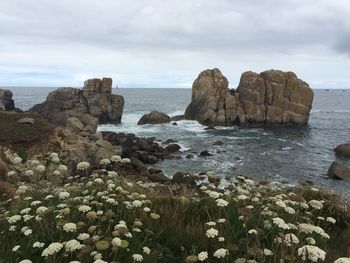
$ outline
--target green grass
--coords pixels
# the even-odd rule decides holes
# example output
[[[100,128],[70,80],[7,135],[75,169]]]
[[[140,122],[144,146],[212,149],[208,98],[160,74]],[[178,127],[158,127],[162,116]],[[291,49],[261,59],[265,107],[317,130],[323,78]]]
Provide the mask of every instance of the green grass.
[[[44,138],[51,134],[53,130],[54,126],[46,121],[45,119],[41,118],[38,114],[34,113],[25,113],[3,112],[0,111],[0,142],[2,145],[7,144],[29,144],[35,142]],[[34,125],[27,124],[23,124],[16,122],[22,118],[34,118]]]

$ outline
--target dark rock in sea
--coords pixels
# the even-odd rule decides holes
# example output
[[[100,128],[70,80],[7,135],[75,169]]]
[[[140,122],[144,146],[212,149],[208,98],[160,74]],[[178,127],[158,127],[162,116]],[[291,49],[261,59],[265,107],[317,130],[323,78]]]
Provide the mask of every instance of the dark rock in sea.
[[[175,115],[177,116],[173,116],[169,119],[172,121],[180,121],[185,119],[185,115]]]
[[[167,144],[176,143],[177,141],[172,139],[168,139],[164,141],[163,140],[163,144]]]
[[[202,151],[201,151],[199,155],[202,157],[206,157],[214,155],[210,153],[209,154],[208,150],[204,150]]]
[[[174,174],[172,180],[173,183],[182,184],[183,184],[189,187],[195,187],[197,186],[196,182],[195,177],[194,178],[191,174],[184,172],[178,172]]]
[[[328,176],[335,179],[341,179],[350,181],[350,168],[346,166],[335,161],[334,161],[328,171]]]
[[[178,144],[171,144],[166,147],[166,148],[169,153],[170,151],[170,153],[179,151],[181,148]]]
[[[212,125],[208,125],[205,129],[204,127],[204,130],[216,130],[216,127]]]
[[[12,100],[13,95],[11,91],[10,90],[0,89],[0,112],[1,110],[6,111],[11,111],[15,110],[15,104],[13,98]]]
[[[334,150],[335,153],[339,156],[347,158],[350,158],[350,143],[344,143],[346,144],[341,144],[337,146]]]
[[[190,159],[194,158],[194,155],[193,154],[190,154],[186,155],[187,160],[188,159]]]
[[[155,111],[153,111],[148,114],[143,115],[139,121],[138,121],[137,125],[152,124],[170,123],[170,117],[166,114],[161,112]]]
[[[177,126],[178,124],[176,122],[172,122],[172,125]]]
[[[236,91],[232,94],[228,87],[229,84],[227,78],[223,76],[219,69],[202,71],[192,85],[192,101],[188,106],[185,113],[186,119],[196,120],[205,125],[217,125],[226,126],[238,124],[242,125],[258,123],[269,124],[296,124],[301,125],[307,123],[313,100],[313,92],[307,83],[301,80],[292,72],[284,72],[277,70],[269,70],[258,74],[250,71],[242,74],[239,85]]]
[[[224,145],[224,142],[219,140],[219,141],[214,142],[213,145],[216,146],[220,146]]]
[[[163,171],[162,171],[158,169],[150,168],[148,178],[152,181],[156,182],[165,183],[170,182],[171,180],[170,178],[164,175]]]
[[[83,89],[69,88],[60,88],[54,91],[50,92],[45,102],[36,105],[29,111],[35,111],[51,122],[65,126],[68,118],[75,117],[81,120],[81,114],[91,115],[98,118],[98,123],[102,124],[107,122],[116,123],[120,123],[122,116],[124,104],[124,98],[119,95],[115,95],[111,93],[112,83],[112,79],[108,78],[101,79],[92,79],[85,81]]]

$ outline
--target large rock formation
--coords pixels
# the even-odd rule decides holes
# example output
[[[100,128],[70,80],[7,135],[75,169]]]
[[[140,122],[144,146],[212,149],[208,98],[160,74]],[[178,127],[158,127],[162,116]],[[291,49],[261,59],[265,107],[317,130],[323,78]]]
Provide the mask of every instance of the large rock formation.
[[[349,158],[350,158],[350,143],[344,143],[346,144],[341,144],[337,146],[334,150],[337,155],[342,157]]]
[[[236,91],[228,88],[229,83],[225,76],[223,76],[219,69],[202,71],[192,85],[192,99],[186,110],[185,115],[186,119],[191,119],[196,120],[205,125],[221,125],[225,126],[237,124],[243,125],[252,123],[275,124],[286,124],[290,123],[299,125],[307,123],[313,100],[313,92],[307,83],[297,78],[295,74],[291,72],[284,72],[277,70],[271,70],[265,71],[259,74],[249,71],[242,74],[239,85]]]
[[[109,122],[116,123],[120,123],[122,116],[124,104],[124,98],[119,95],[115,95],[111,93],[112,89],[112,78],[104,78],[102,79],[90,79],[84,82],[83,90],[74,88],[60,88],[52,92],[50,92],[45,102],[34,106],[30,111],[35,111],[51,122],[56,123],[61,125],[65,125],[68,118],[73,117],[77,117],[80,119],[80,114],[88,114],[97,118],[100,124]]]
[[[15,104],[13,99],[12,98],[13,95],[11,91],[10,90],[0,89],[0,110],[10,111],[15,110]]]

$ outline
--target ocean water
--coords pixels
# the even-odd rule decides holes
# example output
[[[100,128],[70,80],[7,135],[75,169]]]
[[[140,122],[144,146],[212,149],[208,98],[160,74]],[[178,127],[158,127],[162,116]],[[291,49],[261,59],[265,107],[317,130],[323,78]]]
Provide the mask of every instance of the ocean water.
[[[171,177],[176,171],[203,172],[211,170],[227,179],[240,172],[260,178],[275,179],[286,179],[291,184],[296,184],[301,180],[309,180],[320,186],[348,194],[350,193],[350,183],[331,179],[327,177],[327,171],[332,162],[336,159],[341,162],[350,165],[350,161],[337,158],[332,149],[340,143],[350,142],[350,90],[315,90],[314,102],[308,126],[302,127],[279,127],[243,129],[236,127],[220,127],[216,130],[205,131],[205,127],[194,121],[178,121],[176,126],[169,124],[149,125],[137,126],[137,122],[143,114],[155,110],[165,112],[171,116],[183,113],[191,98],[191,89],[116,89],[114,93],[123,95],[126,103],[121,125],[108,124],[99,126],[100,130],[131,133],[146,137],[153,136],[162,141],[169,138],[177,140],[182,149],[181,154],[183,158],[179,160],[166,160],[156,164]],[[27,109],[37,103],[44,101],[49,91],[55,88],[22,88],[11,88],[14,94],[16,106],[23,109]],[[214,155],[204,158],[197,155],[202,150],[207,150]],[[218,140],[225,142],[224,146],[212,146]],[[194,154],[194,158],[189,160],[184,157],[188,154]]]

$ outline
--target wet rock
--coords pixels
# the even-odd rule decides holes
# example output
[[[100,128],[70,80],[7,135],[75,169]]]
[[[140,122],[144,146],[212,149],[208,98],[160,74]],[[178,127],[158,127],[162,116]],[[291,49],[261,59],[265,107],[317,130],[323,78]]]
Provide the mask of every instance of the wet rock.
[[[202,151],[201,151],[199,155],[202,157],[206,157],[214,155],[210,153],[209,154],[208,150],[204,150]]]
[[[178,144],[171,144],[167,146],[166,149],[169,153],[170,151],[170,153],[179,151],[181,148]]]
[[[180,121],[185,119],[185,115],[175,115],[177,116],[173,116],[169,119],[172,121]]]
[[[177,126],[178,124],[176,122],[172,122],[172,125]]]
[[[172,179],[172,182],[175,183],[179,184],[183,184],[190,187],[196,187],[197,185],[195,179],[191,174],[183,172],[178,172],[176,173],[175,173]]]
[[[148,114],[143,115],[139,121],[138,121],[137,125],[152,124],[170,123],[170,117],[166,114],[161,112],[155,111],[153,111]]]
[[[165,183],[169,182],[172,180],[169,177],[165,176],[163,172],[161,170],[157,169],[155,169],[151,168],[150,170],[149,168],[149,174],[148,178],[152,181],[156,182]]]
[[[177,141],[172,139],[168,139],[164,141],[163,140],[163,144],[167,144],[176,143]]]
[[[341,144],[337,146],[334,150],[335,153],[339,156],[347,158],[350,158],[350,143],[344,143],[346,144]]]
[[[341,179],[350,181],[350,168],[346,166],[335,161],[334,161],[328,171],[328,176],[335,179]]]
[[[194,155],[193,154],[190,154],[186,155],[187,160],[188,159],[190,159],[194,158]]]
[[[219,140],[219,141],[214,142],[213,145],[216,146],[220,146],[224,145],[224,142]]]
[[[16,122],[20,123],[33,125],[34,123],[34,119],[32,118],[22,118],[20,119]]]
[[[208,125],[205,129],[204,127],[204,130],[216,130],[216,127],[212,125]]]

